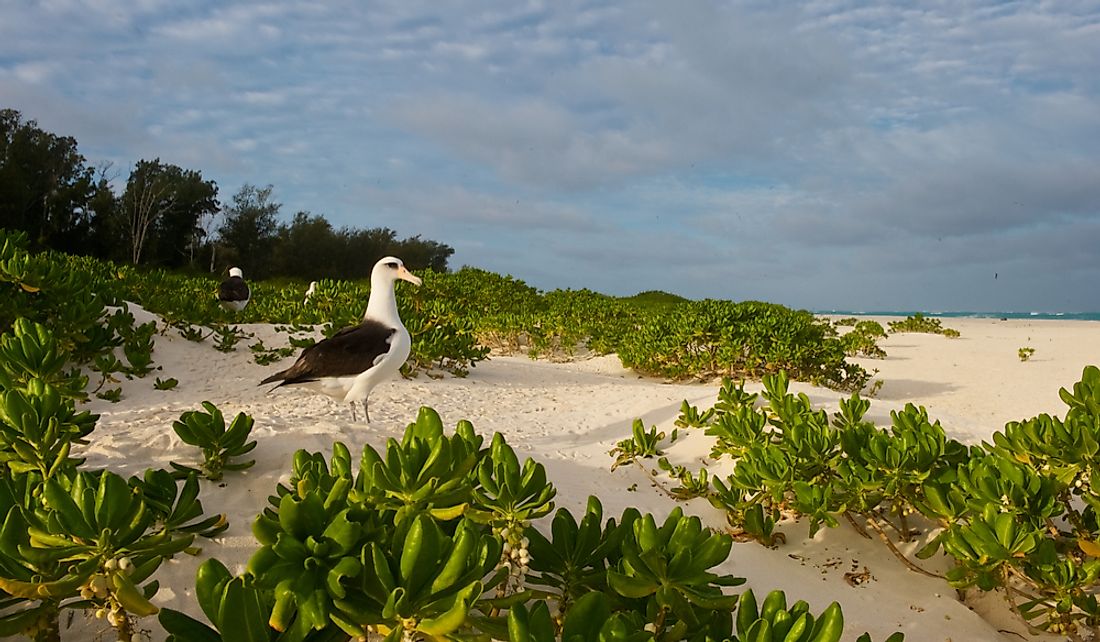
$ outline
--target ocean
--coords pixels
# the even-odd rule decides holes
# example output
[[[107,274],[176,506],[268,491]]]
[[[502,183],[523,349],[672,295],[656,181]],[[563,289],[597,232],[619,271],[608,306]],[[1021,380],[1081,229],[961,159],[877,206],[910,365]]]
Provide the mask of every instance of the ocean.
[[[1100,312],[986,312],[964,311],[945,312],[935,311],[862,311],[840,310],[814,310],[814,314],[850,316],[875,316],[908,317],[919,313],[928,317],[951,318],[1035,319],[1066,320],[1100,321]]]

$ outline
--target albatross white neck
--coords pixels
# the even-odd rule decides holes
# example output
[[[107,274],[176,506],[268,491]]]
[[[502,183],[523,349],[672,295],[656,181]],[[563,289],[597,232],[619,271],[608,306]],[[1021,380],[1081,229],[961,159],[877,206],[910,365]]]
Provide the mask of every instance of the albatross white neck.
[[[376,319],[394,327],[400,326],[400,322],[394,292],[395,284],[393,280],[385,275],[376,275],[372,274],[369,298],[365,316]]]

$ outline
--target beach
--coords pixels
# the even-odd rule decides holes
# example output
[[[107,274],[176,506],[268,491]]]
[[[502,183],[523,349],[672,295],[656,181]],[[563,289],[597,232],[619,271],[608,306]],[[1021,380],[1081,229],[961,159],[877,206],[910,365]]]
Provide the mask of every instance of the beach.
[[[380,384],[370,396],[371,423],[352,422],[348,407],[316,394],[256,385],[264,377],[291,364],[293,357],[264,367],[255,363],[245,341],[234,352],[223,353],[169,331],[156,337],[155,362],[161,369],[144,378],[121,381],[122,400],[117,404],[94,398],[81,407],[102,415],[88,445],[75,454],[87,457],[87,468],[105,467],[127,476],[174,462],[196,465],[202,454],[178,438],[170,426],[182,413],[210,400],[229,420],[240,411],[254,417],[255,467],[227,474],[220,482],[202,481],[201,499],[207,514],[226,513],[231,527],[215,540],[198,540],[199,556],[178,555],[157,572],[161,587],[153,602],[203,619],[193,594],[195,568],[207,557],[216,557],[239,573],[257,546],[250,527],[279,482],[289,478],[292,455],[298,448],[330,454],[335,439],[350,447],[354,462],[365,443],[381,450],[387,438],[399,438],[422,405],[437,409],[448,429],[465,418],[487,439],[499,430],[519,455],[541,461],[557,490],[556,505],[580,515],[590,494],[599,495],[606,516],[616,516],[631,505],[662,520],[677,504],[660,488],[674,485],[651,458],[610,471],[613,459],[607,452],[628,435],[635,418],[670,434],[683,400],[702,409],[713,404],[720,382],[672,383],[643,377],[622,368],[614,354],[561,363],[498,355],[475,366],[466,378],[422,376]],[[1100,363],[1100,322],[953,318],[942,323],[961,332],[957,339],[933,334],[893,333],[879,343],[888,355],[885,359],[854,359],[883,382],[874,395],[868,417],[881,427],[889,426],[890,412],[911,403],[924,406],[952,437],[969,444],[986,440],[1007,422],[1066,411],[1057,391],[1078,381],[1085,365]],[[917,574],[905,568],[877,539],[860,538],[846,522],[808,538],[805,522],[785,521],[779,526],[787,542],[771,549],[752,542],[735,543],[728,560],[716,570],[745,578],[759,596],[776,587],[787,591],[788,603],[802,598],[818,613],[835,599],[844,608],[846,641],[867,630],[875,642],[900,629],[910,641],[1061,639],[1057,636],[1032,636],[997,596],[968,596],[965,604],[945,581]],[[680,439],[661,445],[670,461],[695,471],[706,464],[712,474],[728,474],[730,462],[710,460],[711,439],[700,430],[680,430]],[[80,642],[112,637],[103,622],[77,617],[62,638]],[[793,382],[792,391],[805,393],[817,407],[834,412],[845,393]],[[726,528],[725,515],[702,499],[680,503],[714,529]],[[238,327],[270,346],[285,345],[285,337],[272,326],[243,324]],[[166,636],[153,617],[139,623],[155,642]],[[155,377],[178,379],[175,389],[155,390]],[[1019,348],[1035,348],[1028,361],[1020,361]],[[946,558],[924,563],[945,570]],[[924,541],[903,545],[911,555]],[[760,390],[760,382],[749,382],[747,390]],[[138,322],[154,317],[139,310]],[[548,530],[549,518],[534,525]]]

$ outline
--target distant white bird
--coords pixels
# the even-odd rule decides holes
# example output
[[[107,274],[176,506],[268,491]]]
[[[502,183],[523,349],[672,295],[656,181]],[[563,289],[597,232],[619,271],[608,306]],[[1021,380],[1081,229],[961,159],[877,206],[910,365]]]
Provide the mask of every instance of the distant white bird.
[[[219,304],[227,310],[238,311],[243,310],[250,300],[250,288],[243,279],[243,271],[236,266],[229,269],[229,277],[220,284],[218,294]]]
[[[395,376],[410,354],[411,337],[399,318],[394,291],[395,280],[402,279],[420,286],[421,279],[410,273],[398,258],[386,257],[377,262],[372,270],[370,295],[363,321],[358,325],[342,329],[334,335],[306,348],[291,367],[264,379],[260,384],[279,382],[274,388],[286,385],[300,385],[351,404],[352,420],[355,421],[355,402],[362,402],[366,419],[369,424],[368,395],[376,385]]]
[[[305,293],[303,303],[308,302],[311,297],[315,292],[318,284],[317,281],[311,281],[310,285]]]

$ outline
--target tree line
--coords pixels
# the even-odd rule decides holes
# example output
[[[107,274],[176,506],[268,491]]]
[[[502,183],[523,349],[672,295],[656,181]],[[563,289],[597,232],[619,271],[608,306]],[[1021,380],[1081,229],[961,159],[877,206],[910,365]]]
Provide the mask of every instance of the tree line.
[[[273,186],[243,185],[226,204],[220,201],[217,182],[205,179],[199,170],[185,169],[158,159],[138,161],[132,168],[120,195],[111,186],[118,174],[109,163],[91,166],[78,150],[75,138],[46,132],[15,109],[0,109],[0,227],[26,231],[35,249],[51,249],[140,265],[182,270],[220,272],[232,265],[241,267],[248,278],[286,277],[313,280],[324,278],[356,279],[368,276],[375,261],[385,255],[398,255],[410,268],[446,271],[453,247],[417,236],[400,239],[394,230],[384,227],[367,229],[335,228],[322,216],[299,210],[288,223],[280,221],[281,204],[273,198]]]

